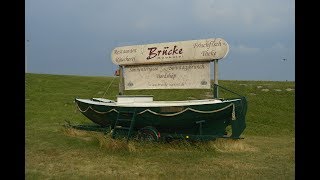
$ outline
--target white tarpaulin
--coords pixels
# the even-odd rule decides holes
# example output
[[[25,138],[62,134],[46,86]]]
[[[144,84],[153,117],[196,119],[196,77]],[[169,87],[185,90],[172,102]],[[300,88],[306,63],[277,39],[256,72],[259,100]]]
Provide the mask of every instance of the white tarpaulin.
[[[155,65],[149,65],[129,66],[125,66],[124,68],[125,90],[146,89],[210,89],[210,62],[192,62],[190,63],[161,64]]]
[[[127,65],[150,64],[161,64],[165,63],[186,62],[190,62],[197,61],[199,62],[217,60],[224,58],[227,54],[229,50],[229,46],[226,41],[220,38],[211,38],[209,39],[182,41],[141,45],[137,45],[118,47],[113,50],[111,56],[113,63],[119,65]]]

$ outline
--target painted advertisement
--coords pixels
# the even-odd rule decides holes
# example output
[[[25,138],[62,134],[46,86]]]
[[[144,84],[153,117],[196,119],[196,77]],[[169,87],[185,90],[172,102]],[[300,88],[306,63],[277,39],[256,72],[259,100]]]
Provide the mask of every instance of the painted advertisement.
[[[125,88],[126,90],[147,89],[210,89],[210,62],[193,62],[189,63],[177,63],[171,64],[151,65],[129,66],[125,66],[124,70]]]
[[[211,61],[221,59],[225,57],[228,53],[229,47],[228,43],[224,40],[220,38],[213,38],[209,39],[195,40],[186,41],[182,41],[162,43],[148,44],[144,45],[124,46],[113,49],[111,56],[113,63],[118,65],[159,64],[181,62]]]

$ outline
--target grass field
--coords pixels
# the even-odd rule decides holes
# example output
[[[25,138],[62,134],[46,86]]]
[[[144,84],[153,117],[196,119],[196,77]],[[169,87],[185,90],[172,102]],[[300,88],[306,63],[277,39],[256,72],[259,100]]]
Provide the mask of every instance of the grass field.
[[[242,140],[219,139],[215,141],[193,143],[182,141],[175,141],[171,143],[146,143],[131,141],[114,140],[110,138],[110,134],[77,130],[63,127],[66,120],[76,124],[92,124],[90,120],[84,117],[77,109],[73,101],[75,97],[83,98],[102,97],[114,77],[92,77],[61,75],[33,74],[27,73],[25,81],[26,92],[25,99],[25,133],[26,151],[25,166],[26,179],[135,179],[249,179],[295,179],[295,129],[294,125],[295,115],[295,82],[257,81],[240,81],[220,80],[219,84],[247,97],[248,103],[248,109],[246,121],[247,127],[242,135]],[[140,90],[138,91],[126,91],[125,94],[153,94],[155,100],[170,100],[203,99],[213,95],[210,90]],[[118,78],[116,78],[103,98],[114,99],[118,93]],[[229,93],[219,90],[219,97],[228,97]]]

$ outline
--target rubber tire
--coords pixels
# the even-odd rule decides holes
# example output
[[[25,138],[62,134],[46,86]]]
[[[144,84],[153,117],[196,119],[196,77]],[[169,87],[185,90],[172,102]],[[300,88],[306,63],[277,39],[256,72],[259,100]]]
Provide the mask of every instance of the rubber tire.
[[[148,126],[143,128],[138,131],[138,135],[137,136],[139,140],[144,141],[152,142],[157,141],[159,140],[158,133],[158,132],[154,127]]]

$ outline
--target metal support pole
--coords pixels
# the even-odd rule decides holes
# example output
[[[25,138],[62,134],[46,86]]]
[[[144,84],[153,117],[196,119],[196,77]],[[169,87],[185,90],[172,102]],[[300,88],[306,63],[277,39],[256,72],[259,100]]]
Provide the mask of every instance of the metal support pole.
[[[214,98],[218,98],[218,85],[217,87],[218,83],[218,60],[214,60]]]
[[[124,83],[123,70],[123,66],[119,66],[119,79],[120,77],[119,82],[119,95],[123,95],[124,93]]]
[[[202,126],[203,128],[202,123],[206,122],[204,121],[206,120],[199,120],[201,121],[196,121],[196,124],[199,124],[199,135],[202,135],[203,131],[202,133]]]

